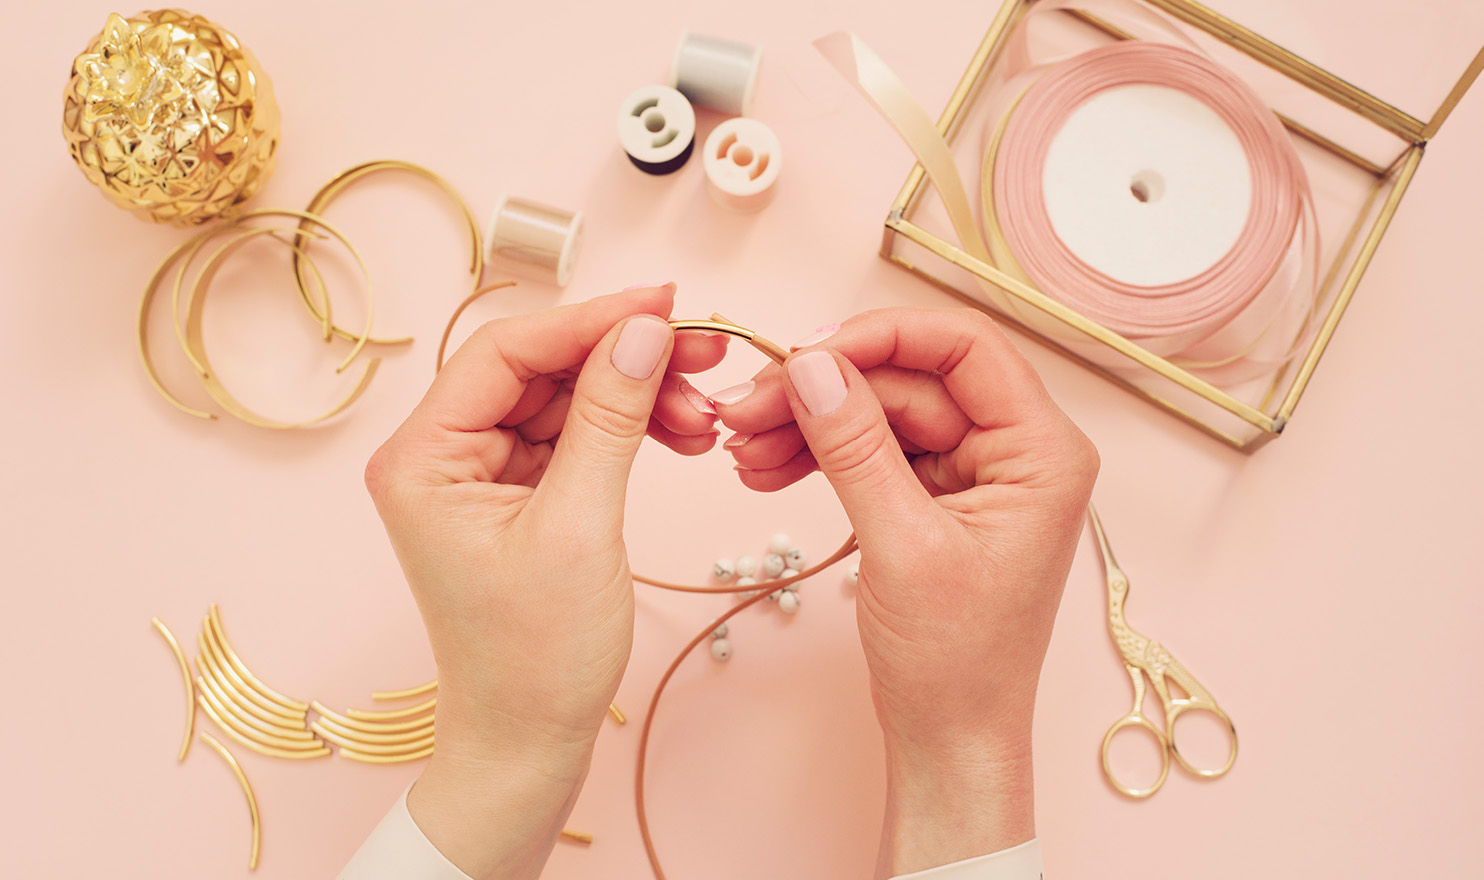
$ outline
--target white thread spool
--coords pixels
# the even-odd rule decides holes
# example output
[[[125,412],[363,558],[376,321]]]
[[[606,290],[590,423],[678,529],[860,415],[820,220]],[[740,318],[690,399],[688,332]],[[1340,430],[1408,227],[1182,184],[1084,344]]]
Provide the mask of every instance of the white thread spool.
[[[770,128],[758,120],[738,117],[724,121],[711,132],[703,149],[703,161],[709,193],[719,205],[741,212],[753,212],[761,209],[771,202],[782,164],[781,145]]]
[[[490,263],[557,286],[564,286],[570,278],[581,244],[583,216],[581,212],[572,212],[506,194],[502,196],[494,211],[487,239]]]
[[[620,143],[633,164],[650,175],[664,175],[674,172],[684,165],[691,155],[695,142],[696,126],[694,110],[684,95],[672,88],[657,85],[643,87],[630,94],[620,105],[617,122]]]
[[[672,66],[670,82],[694,104],[728,114],[744,116],[749,112],[754,94],[762,57],[761,48],[720,38],[687,32],[681,34]]]

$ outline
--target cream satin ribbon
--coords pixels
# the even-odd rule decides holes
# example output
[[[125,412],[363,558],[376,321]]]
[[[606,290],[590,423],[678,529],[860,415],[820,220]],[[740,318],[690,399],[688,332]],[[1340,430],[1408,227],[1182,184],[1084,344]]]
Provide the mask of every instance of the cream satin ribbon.
[[[1007,36],[997,89],[986,96],[997,120],[985,157],[981,181],[984,230],[980,229],[952,152],[927,113],[880,58],[851,33],[837,33],[816,41],[816,47],[882,114],[909,145],[942,198],[953,231],[964,251],[1206,380],[1220,384],[1236,383],[1271,372],[1302,346],[1313,323],[1319,238],[1305,172],[1276,117],[1242,81],[1204,56],[1172,25],[1142,8],[1107,0],[1051,0],[1037,4]],[[1245,224],[1231,250],[1204,271],[1173,283],[1147,286],[1123,283],[1088,265],[1055,234],[1042,194],[1043,171],[1049,143],[1074,109],[1104,91],[1135,84],[1163,86],[1184,92],[1211,109],[1236,135],[1251,170],[1252,198]],[[1129,41],[1059,57],[1036,59],[1026,35],[1032,20],[1043,12],[1088,8],[1151,36],[1149,41]],[[980,278],[981,294],[992,306],[1084,356],[1116,370],[1127,366],[1122,356],[1053,320]]]

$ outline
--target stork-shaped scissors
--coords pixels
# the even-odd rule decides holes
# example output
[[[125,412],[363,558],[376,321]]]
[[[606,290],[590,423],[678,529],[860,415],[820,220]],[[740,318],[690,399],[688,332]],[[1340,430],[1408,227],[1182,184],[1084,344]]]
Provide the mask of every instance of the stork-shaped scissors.
[[[1101,756],[1104,773],[1114,788],[1122,794],[1136,798],[1147,798],[1162,786],[1169,772],[1171,755],[1186,771],[1203,778],[1220,777],[1233,767],[1237,754],[1237,736],[1230,718],[1217,704],[1213,696],[1160,644],[1132,630],[1125,620],[1124,610],[1130,581],[1117,564],[1095,509],[1088,505],[1089,519],[1100,550],[1106,577],[1108,626],[1112,637],[1120,652],[1133,685],[1134,697],[1132,708],[1109,728],[1102,742]],[[1157,779],[1147,788],[1135,788],[1122,784],[1113,772],[1109,757],[1111,743],[1120,731],[1132,727],[1145,729],[1155,737],[1160,750],[1161,768]],[[1176,720],[1190,710],[1210,712],[1224,724],[1229,734],[1229,752],[1224,764],[1216,769],[1196,767],[1182,755],[1176,743]],[[1165,727],[1162,732],[1143,712],[1146,674],[1164,707]],[[1184,690],[1186,697],[1171,698],[1167,678]]]

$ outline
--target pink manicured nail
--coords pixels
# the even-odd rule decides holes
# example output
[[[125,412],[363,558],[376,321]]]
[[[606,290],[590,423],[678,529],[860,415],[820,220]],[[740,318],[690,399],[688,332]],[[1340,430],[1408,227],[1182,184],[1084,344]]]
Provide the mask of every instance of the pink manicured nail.
[[[724,405],[735,405],[743,400],[755,390],[755,382],[749,381],[723,390],[710,395],[710,400],[714,403]]]
[[[736,433],[724,443],[724,447],[730,449],[736,449],[742,447],[752,439],[756,435],[748,433]]]
[[[668,341],[673,334],[668,324],[652,317],[638,316],[627,321],[612,351],[611,360],[615,368],[628,377],[641,380],[646,379],[652,374],[665,350]]]
[[[791,359],[787,367],[790,378],[809,412],[815,416],[823,416],[833,412],[846,401],[847,390],[843,376],[831,353],[826,351],[818,351],[805,354]]]
[[[818,327],[815,332],[793,344],[790,350],[796,350],[816,345],[832,336],[841,328],[841,324],[837,322]]]
[[[681,377],[677,383],[682,394],[693,407],[700,412],[707,415],[716,416],[717,412],[709,399],[686,380]]]
[[[646,282],[636,284],[623,288],[621,292],[624,292],[637,289],[662,287],[670,282],[662,282],[658,283],[650,282]]]

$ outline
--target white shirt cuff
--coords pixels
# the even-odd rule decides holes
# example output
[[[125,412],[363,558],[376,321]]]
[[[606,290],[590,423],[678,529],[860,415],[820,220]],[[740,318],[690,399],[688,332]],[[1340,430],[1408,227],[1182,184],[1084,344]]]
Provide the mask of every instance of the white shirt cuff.
[[[1033,838],[1025,843],[994,853],[895,877],[893,880],[1041,880],[1043,873],[1041,853],[1038,839]]]
[[[407,790],[402,795],[339,874],[339,880],[473,880],[439,852],[418,827],[406,806]]]

